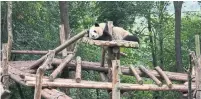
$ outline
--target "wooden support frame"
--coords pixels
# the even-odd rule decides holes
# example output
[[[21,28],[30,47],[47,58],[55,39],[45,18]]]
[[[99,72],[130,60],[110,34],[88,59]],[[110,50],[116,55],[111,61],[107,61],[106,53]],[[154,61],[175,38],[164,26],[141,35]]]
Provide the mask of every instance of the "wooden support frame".
[[[81,81],[81,57],[79,56],[77,57],[76,58],[76,64],[77,62],[76,68],[76,72],[75,79],[77,83],[80,83]]]
[[[11,53],[14,54],[29,54],[40,55],[44,55],[48,53],[48,51],[36,50],[11,50]],[[74,52],[67,52],[68,54],[72,54]],[[57,54],[61,54],[63,53],[59,53]]]
[[[43,65],[38,68],[37,71],[36,75],[36,79],[35,84],[36,82],[35,86],[34,97],[34,99],[41,99],[41,94],[42,88],[43,78],[45,70],[50,66],[54,57],[55,53],[55,51],[50,51],[47,55],[47,59],[46,60],[43,64]]]
[[[172,83],[165,73],[166,72],[162,72],[164,71],[158,66],[154,68],[156,69],[156,70],[161,76],[162,77],[163,77],[167,85],[171,88],[172,87]]]
[[[66,41],[62,44],[54,49],[56,55],[58,53],[65,48],[76,41],[77,40],[83,37],[87,32],[87,30],[85,30],[79,33],[73,37]],[[29,67],[29,69],[33,69],[36,68],[45,60],[46,56],[47,55],[44,56],[39,59],[33,64]]]
[[[53,71],[49,77],[50,81],[54,81],[54,80],[58,74],[62,72],[63,68],[67,65],[67,63],[71,61],[71,60],[74,56],[76,54],[69,54],[59,66]]]
[[[119,89],[120,85],[120,78],[119,73],[120,75],[119,71],[120,73],[120,60],[112,60],[112,76],[113,74],[112,81],[112,99],[120,99],[120,87]]]
[[[146,74],[153,80],[155,81],[155,82],[158,86],[162,86],[162,82],[156,78],[153,74],[148,71],[145,67],[141,66],[139,67],[140,69],[141,70]]]
[[[132,72],[132,73],[136,78],[137,82],[141,85],[143,84],[143,80],[142,79],[139,75],[135,69],[132,65],[130,65],[130,69]]]

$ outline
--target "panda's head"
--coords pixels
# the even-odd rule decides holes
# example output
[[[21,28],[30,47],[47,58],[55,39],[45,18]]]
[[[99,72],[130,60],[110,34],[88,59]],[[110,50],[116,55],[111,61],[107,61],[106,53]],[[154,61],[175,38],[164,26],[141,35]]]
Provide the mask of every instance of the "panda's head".
[[[95,24],[95,25],[91,27],[88,31],[88,37],[92,39],[97,39],[101,36],[103,35],[103,28],[98,25],[100,24],[96,23]]]

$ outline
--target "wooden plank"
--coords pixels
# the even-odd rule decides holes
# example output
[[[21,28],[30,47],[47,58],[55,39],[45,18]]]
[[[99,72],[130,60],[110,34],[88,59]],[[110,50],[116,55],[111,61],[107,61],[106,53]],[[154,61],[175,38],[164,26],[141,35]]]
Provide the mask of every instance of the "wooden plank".
[[[75,79],[77,83],[80,83],[81,81],[81,57],[79,55],[76,59],[77,64],[76,71]]]

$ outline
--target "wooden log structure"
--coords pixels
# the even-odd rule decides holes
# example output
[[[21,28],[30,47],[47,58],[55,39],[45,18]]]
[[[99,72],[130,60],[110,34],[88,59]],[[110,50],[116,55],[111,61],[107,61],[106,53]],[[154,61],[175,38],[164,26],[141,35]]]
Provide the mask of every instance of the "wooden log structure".
[[[93,70],[106,73],[108,72],[108,66],[107,64],[103,65],[106,67],[101,67],[100,64],[101,63],[93,62],[82,61],[81,66],[82,64],[82,69],[85,70]],[[188,75],[185,73],[178,73],[174,72],[164,71],[166,75],[167,75],[170,80],[177,81],[182,81],[184,82],[188,80]],[[36,62],[34,61],[10,61],[9,64],[11,66],[17,68],[21,70],[27,70],[24,68],[29,68],[30,65],[28,64],[32,64]],[[133,75],[129,68],[127,67],[129,66],[121,66],[121,70],[122,74],[127,75]],[[72,70],[75,70],[76,66],[76,62],[75,60],[71,60],[66,66]],[[55,57],[52,64],[56,65],[55,66],[59,65],[64,60],[60,59],[57,59]],[[149,70],[149,72],[153,74],[155,76],[159,78],[161,78],[160,74],[155,70]],[[142,71],[137,68],[135,68],[135,69],[140,76],[146,77],[146,75],[144,75]],[[193,74],[192,78],[196,77]],[[192,79],[192,81],[195,81],[195,79]]]
[[[7,8],[8,8],[7,13],[7,28],[8,36],[7,49],[7,57],[9,61],[10,59],[12,46],[13,38],[12,30],[13,32],[12,27],[12,2],[10,1],[6,4],[8,5]]]
[[[70,61],[74,56],[76,54],[69,54],[59,66],[53,71],[49,77],[50,81],[54,81],[54,80],[58,74],[62,72],[63,68],[65,67],[68,62],[70,62]]]
[[[161,76],[162,77],[163,77],[166,83],[169,87],[172,87],[172,83],[163,70],[158,66],[154,68],[156,69],[156,70]]]
[[[120,85],[120,78],[119,74],[120,70],[120,60],[112,60],[112,76],[113,74],[112,78],[113,76],[112,81],[112,99],[120,99],[120,87],[119,89]]]
[[[197,67],[196,74],[196,99],[201,99],[201,56],[199,56],[197,60],[197,66],[196,69]]]
[[[54,82],[49,81],[49,79],[45,78],[43,78],[43,81],[42,86],[45,87],[57,87],[74,88],[90,88],[95,89],[93,88],[102,89],[112,89],[112,83],[110,82],[104,82],[88,81],[82,80],[81,83],[75,83],[77,82],[73,79],[62,79],[58,78],[54,80]],[[153,91],[168,91],[172,90],[176,91],[187,92],[188,90],[188,86],[184,85],[173,84],[171,88],[170,89],[167,85],[163,85],[160,87],[154,84],[142,84],[144,85],[135,84],[121,83],[120,87],[118,88],[121,90],[135,90],[148,91],[152,90]],[[26,85],[29,86],[35,86],[35,77],[32,77],[33,79],[34,80],[26,81]],[[192,85],[192,89],[194,90],[195,89],[195,85]]]
[[[135,76],[138,83],[138,84],[142,85],[143,84],[143,80],[142,79],[139,75],[135,69],[131,64],[130,66],[130,70],[131,70],[133,75]]]
[[[78,56],[76,59],[76,64],[77,62],[76,68],[76,72],[75,79],[77,83],[80,83],[81,81],[81,57]]]
[[[14,54],[29,54],[40,55],[44,55],[48,53],[48,51],[34,50],[11,50],[11,53]],[[67,52],[68,54],[72,54],[74,52]],[[60,54],[62,53],[57,53]]]
[[[148,71],[145,67],[141,66],[139,67],[140,69],[141,70],[146,74],[153,80],[155,81],[155,82],[158,86],[162,86],[162,82],[156,78],[153,74]]]
[[[62,44],[54,49],[56,55],[58,53],[65,48],[73,43],[77,40],[83,37],[87,32],[85,29],[84,31],[83,31],[79,33],[73,37],[66,41]],[[46,56],[45,54],[44,56],[39,59],[33,64],[27,69],[32,69],[36,68],[45,60]]]
[[[116,41],[107,41],[97,40],[93,40],[87,37],[83,37],[82,42],[83,42],[93,45],[101,46],[116,47],[118,46],[119,47],[136,48],[140,47],[138,46],[140,45],[136,42],[130,41],[114,40]]]
[[[40,66],[37,70],[35,84],[36,82],[35,86],[34,99],[41,99],[41,94],[42,86],[43,80],[42,82],[44,74],[44,73],[47,68],[48,70],[48,68],[51,64],[55,54],[55,53],[54,49],[53,51],[49,51],[48,55],[47,53],[47,58],[45,62],[44,62],[42,66]]]
[[[8,52],[6,51],[8,51],[7,47],[8,47],[7,43],[4,43],[3,45],[3,49],[2,53],[3,51],[2,56],[2,70],[3,82],[2,80],[4,88],[4,89],[8,90],[9,88],[9,76],[8,69],[9,71],[8,58],[8,54],[7,56]]]
[[[44,97],[46,99],[72,99],[72,98],[66,95],[64,95],[66,94],[55,89],[52,89],[44,88],[41,93],[42,97]]]

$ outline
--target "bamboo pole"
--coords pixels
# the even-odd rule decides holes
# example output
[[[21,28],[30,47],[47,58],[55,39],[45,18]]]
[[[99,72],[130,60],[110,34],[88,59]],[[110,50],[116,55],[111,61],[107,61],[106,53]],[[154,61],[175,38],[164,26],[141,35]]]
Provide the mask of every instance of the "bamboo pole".
[[[163,77],[169,87],[172,87],[172,83],[163,70],[158,66],[154,68],[156,69],[156,70],[161,76],[162,77]]]
[[[81,81],[81,57],[78,56],[76,59],[77,63],[76,72],[75,79],[77,83],[80,83]]]
[[[132,65],[130,65],[130,69],[132,72],[132,73],[136,78],[137,82],[141,85],[143,84],[143,80],[142,79],[139,75],[135,69]]]
[[[153,80],[155,81],[155,82],[158,86],[162,86],[162,82],[156,78],[153,74],[148,71],[145,67],[141,66],[139,67],[140,69],[141,70],[146,74]]]
[[[42,88],[43,78],[45,70],[50,66],[48,65],[51,65],[53,59],[55,54],[54,50],[52,51],[51,51],[47,54],[47,58],[45,62],[44,62],[42,66],[40,66],[37,70],[36,77],[36,79],[35,84],[36,82],[35,86],[34,99],[41,99],[41,94]]]
[[[54,50],[56,55],[58,53],[65,48],[76,41],[77,40],[83,37],[87,32],[85,29],[84,31],[83,31],[79,33],[73,37],[66,41],[62,44],[56,48]],[[33,64],[29,67],[29,69],[33,69],[38,67],[38,65],[39,65],[43,62],[46,57],[46,55],[45,55],[39,59]]]
[[[102,89],[112,89],[112,83],[108,82],[104,82],[88,81],[82,80],[81,83],[76,83],[76,81],[71,79],[63,79],[57,80],[56,78],[54,82],[48,81],[48,78],[47,80],[43,80],[44,82],[42,84],[43,87],[57,87],[74,88],[91,88],[95,89],[93,88]],[[188,86],[184,85],[173,84],[171,88],[170,89],[167,85],[163,85],[160,87],[154,84],[145,84],[141,85],[137,84],[133,84],[121,83],[120,88],[120,90],[135,90],[148,91],[152,90],[153,91],[169,91],[173,90],[176,91],[187,92],[188,90]],[[26,84],[28,86],[34,86],[36,82],[34,81],[27,81]],[[196,87],[192,85],[192,89],[194,90],[195,88]]]
[[[49,77],[50,81],[54,81],[54,80],[58,74],[62,72],[63,68],[65,67],[68,62],[70,62],[70,61],[74,56],[74,54],[69,54],[64,60],[52,73]]]

